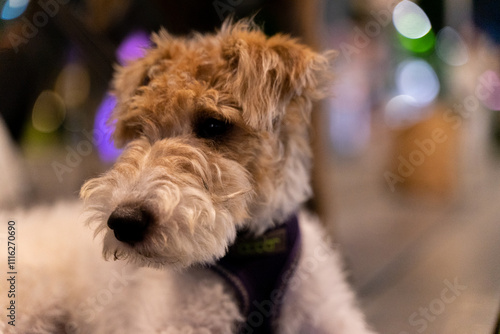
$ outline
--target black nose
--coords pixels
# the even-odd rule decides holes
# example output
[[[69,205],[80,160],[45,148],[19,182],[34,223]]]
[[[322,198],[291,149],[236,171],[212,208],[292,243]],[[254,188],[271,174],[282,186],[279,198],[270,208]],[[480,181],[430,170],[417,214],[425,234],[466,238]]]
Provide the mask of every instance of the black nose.
[[[139,205],[128,204],[119,206],[114,210],[108,219],[107,223],[109,228],[114,231],[114,235],[118,240],[132,245],[143,240],[152,221],[153,216],[149,210]]]

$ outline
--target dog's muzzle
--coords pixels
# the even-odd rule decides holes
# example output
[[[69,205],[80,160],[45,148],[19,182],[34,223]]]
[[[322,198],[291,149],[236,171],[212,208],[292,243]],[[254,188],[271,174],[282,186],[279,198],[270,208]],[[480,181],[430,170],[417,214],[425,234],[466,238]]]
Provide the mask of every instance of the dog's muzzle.
[[[112,230],[117,240],[132,245],[143,240],[147,232],[148,228],[151,224],[153,219],[153,215],[147,208],[134,204],[125,204],[117,207],[112,213],[108,219],[107,225]]]

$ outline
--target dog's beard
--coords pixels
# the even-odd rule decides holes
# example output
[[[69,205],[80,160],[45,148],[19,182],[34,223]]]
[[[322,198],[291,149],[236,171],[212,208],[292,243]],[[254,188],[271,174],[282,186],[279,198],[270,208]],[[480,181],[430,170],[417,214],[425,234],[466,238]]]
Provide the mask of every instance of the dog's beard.
[[[180,202],[173,207],[164,201],[159,201],[155,214],[158,220],[151,228],[143,240],[132,245],[118,241],[111,230],[106,231],[103,246],[103,254],[106,259],[125,260],[142,266],[165,267],[183,268],[199,263],[210,263],[223,256],[228,246],[235,240],[237,222],[235,222],[231,214],[222,210],[216,210],[209,199],[202,193],[196,194],[194,189],[183,189]]]
[[[228,246],[234,241],[237,228],[245,223],[248,203],[251,196],[249,179],[244,169],[235,162],[224,159],[210,160],[206,155],[198,152],[187,157],[168,157],[155,158],[155,148],[141,141],[138,148],[133,145],[130,154],[126,151],[115,167],[103,176],[86,183],[82,189],[82,195],[86,203],[89,223],[95,230],[95,235],[103,235],[103,256],[109,260],[123,260],[143,266],[183,268],[199,263],[211,263],[226,253]],[[129,243],[119,241],[108,226],[108,219],[114,209],[125,203],[139,203],[151,210],[154,220],[143,239],[137,242]],[[176,161],[181,161],[190,163],[187,173],[185,163],[181,171]],[[184,152],[193,153],[193,148],[186,145]]]

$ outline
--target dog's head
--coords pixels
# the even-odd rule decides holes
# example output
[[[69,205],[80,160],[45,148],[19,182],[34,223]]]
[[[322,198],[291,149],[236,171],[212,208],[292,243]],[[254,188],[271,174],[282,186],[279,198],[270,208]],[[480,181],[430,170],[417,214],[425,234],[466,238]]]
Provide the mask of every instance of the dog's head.
[[[224,255],[228,246],[234,241],[237,229],[244,228],[259,233],[281,221],[296,210],[310,195],[309,175],[310,155],[308,129],[312,101],[322,97],[327,89],[331,54],[320,55],[287,36],[279,35],[268,38],[250,22],[240,22],[235,24],[226,23],[218,34],[176,38],[163,31],[151,38],[155,45],[144,57],[118,70],[114,82],[114,93],[118,101],[111,120],[115,126],[114,139],[125,150],[112,169],[101,177],[88,181],[82,188],[81,195],[86,200],[91,222],[96,224],[96,234],[104,233],[104,257],[124,258],[142,265],[184,267],[197,263],[209,263]]]

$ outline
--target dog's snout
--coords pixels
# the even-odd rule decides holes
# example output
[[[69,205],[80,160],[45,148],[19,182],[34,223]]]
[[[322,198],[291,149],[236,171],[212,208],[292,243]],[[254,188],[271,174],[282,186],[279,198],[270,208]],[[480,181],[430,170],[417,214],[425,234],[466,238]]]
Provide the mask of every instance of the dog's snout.
[[[140,206],[132,205],[124,205],[116,208],[112,213],[108,219],[107,225],[113,231],[115,236],[118,240],[132,245],[143,240],[149,227],[152,222],[153,216],[148,209]]]

